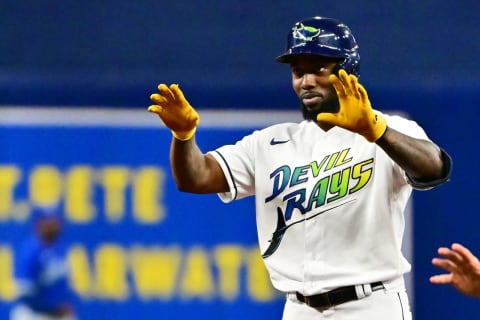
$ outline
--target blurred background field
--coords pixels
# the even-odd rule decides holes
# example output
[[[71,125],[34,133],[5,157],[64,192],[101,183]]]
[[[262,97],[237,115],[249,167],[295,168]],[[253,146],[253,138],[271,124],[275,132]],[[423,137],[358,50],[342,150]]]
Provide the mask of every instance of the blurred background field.
[[[80,319],[174,319],[281,319],[282,298],[270,286],[257,251],[253,198],[225,206],[215,195],[201,196],[182,194],[174,187],[168,164],[170,133],[146,109],[158,83],[178,83],[202,117],[197,139],[204,150],[233,142],[248,132],[272,122],[299,119],[298,104],[290,87],[289,67],[273,62],[284,48],[286,34],[294,21],[317,14],[338,18],[349,25],[361,47],[361,78],[376,109],[401,111],[421,124],[430,136],[451,154],[455,163],[451,181],[435,190],[413,193],[411,231],[407,234],[412,256],[412,291],[415,319],[472,319],[480,312],[480,301],[459,295],[453,288],[430,285],[428,277],[438,272],[430,263],[438,247],[458,240],[480,255],[479,217],[475,199],[479,175],[477,168],[480,92],[480,46],[476,33],[480,4],[474,1],[350,1],[185,1],[62,1],[5,0],[0,3],[0,319],[6,319],[14,293],[12,274],[17,245],[31,228],[30,210],[38,205],[60,204],[67,226],[63,239],[74,272],[70,283],[76,294]]]

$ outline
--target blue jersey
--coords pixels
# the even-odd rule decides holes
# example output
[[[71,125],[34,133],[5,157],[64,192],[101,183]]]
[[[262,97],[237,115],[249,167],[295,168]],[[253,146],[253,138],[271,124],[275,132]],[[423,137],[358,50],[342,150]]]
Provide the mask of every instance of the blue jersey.
[[[19,250],[16,261],[15,276],[19,290],[18,302],[25,304],[35,311],[49,313],[53,313],[60,306],[70,301],[72,299],[68,284],[68,271],[66,259],[64,254],[57,244],[44,244],[38,237],[34,236],[27,241]]]

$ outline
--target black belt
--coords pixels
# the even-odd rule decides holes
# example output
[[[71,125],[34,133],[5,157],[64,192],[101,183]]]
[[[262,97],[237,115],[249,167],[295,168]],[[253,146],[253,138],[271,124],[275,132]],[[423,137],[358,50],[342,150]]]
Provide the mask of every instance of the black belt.
[[[305,296],[298,292],[296,292],[296,296],[298,300],[312,307],[317,308],[321,308],[330,307],[350,301],[359,299],[356,292],[355,286],[350,286],[342,287],[320,294],[308,296]],[[383,283],[381,282],[375,282],[371,284],[372,291],[376,291],[384,288]]]

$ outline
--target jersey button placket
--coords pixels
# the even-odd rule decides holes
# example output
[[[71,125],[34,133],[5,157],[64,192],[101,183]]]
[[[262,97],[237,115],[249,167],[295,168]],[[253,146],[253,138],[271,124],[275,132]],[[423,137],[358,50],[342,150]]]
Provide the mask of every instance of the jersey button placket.
[[[306,251],[305,258],[305,263],[304,274],[305,284],[306,290],[310,291],[314,285],[312,281],[312,264],[314,265],[313,261],[316,261],[317,255],[314,249],[313,241],[312,240],[316,238],[315,232],[315,228],[316,222],[314,218],[310,220],[305,220],[305,253]]]

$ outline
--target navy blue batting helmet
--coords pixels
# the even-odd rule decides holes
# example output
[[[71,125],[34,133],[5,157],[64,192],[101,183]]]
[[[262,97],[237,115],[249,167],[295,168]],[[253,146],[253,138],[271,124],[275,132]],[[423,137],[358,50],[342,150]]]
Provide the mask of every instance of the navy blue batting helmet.
[[[347,73],[359,76],[360,58],[359,51],[359,47],[349,27],[340,21],[335,19],[316,16],[295,23],[288,35],[286,50],[283,54],[277,57],[276,61],[282,63],[290,63],[292,58],[296,55],[305,54],[344,59],[338,64],[337,69],[344,69]]]

